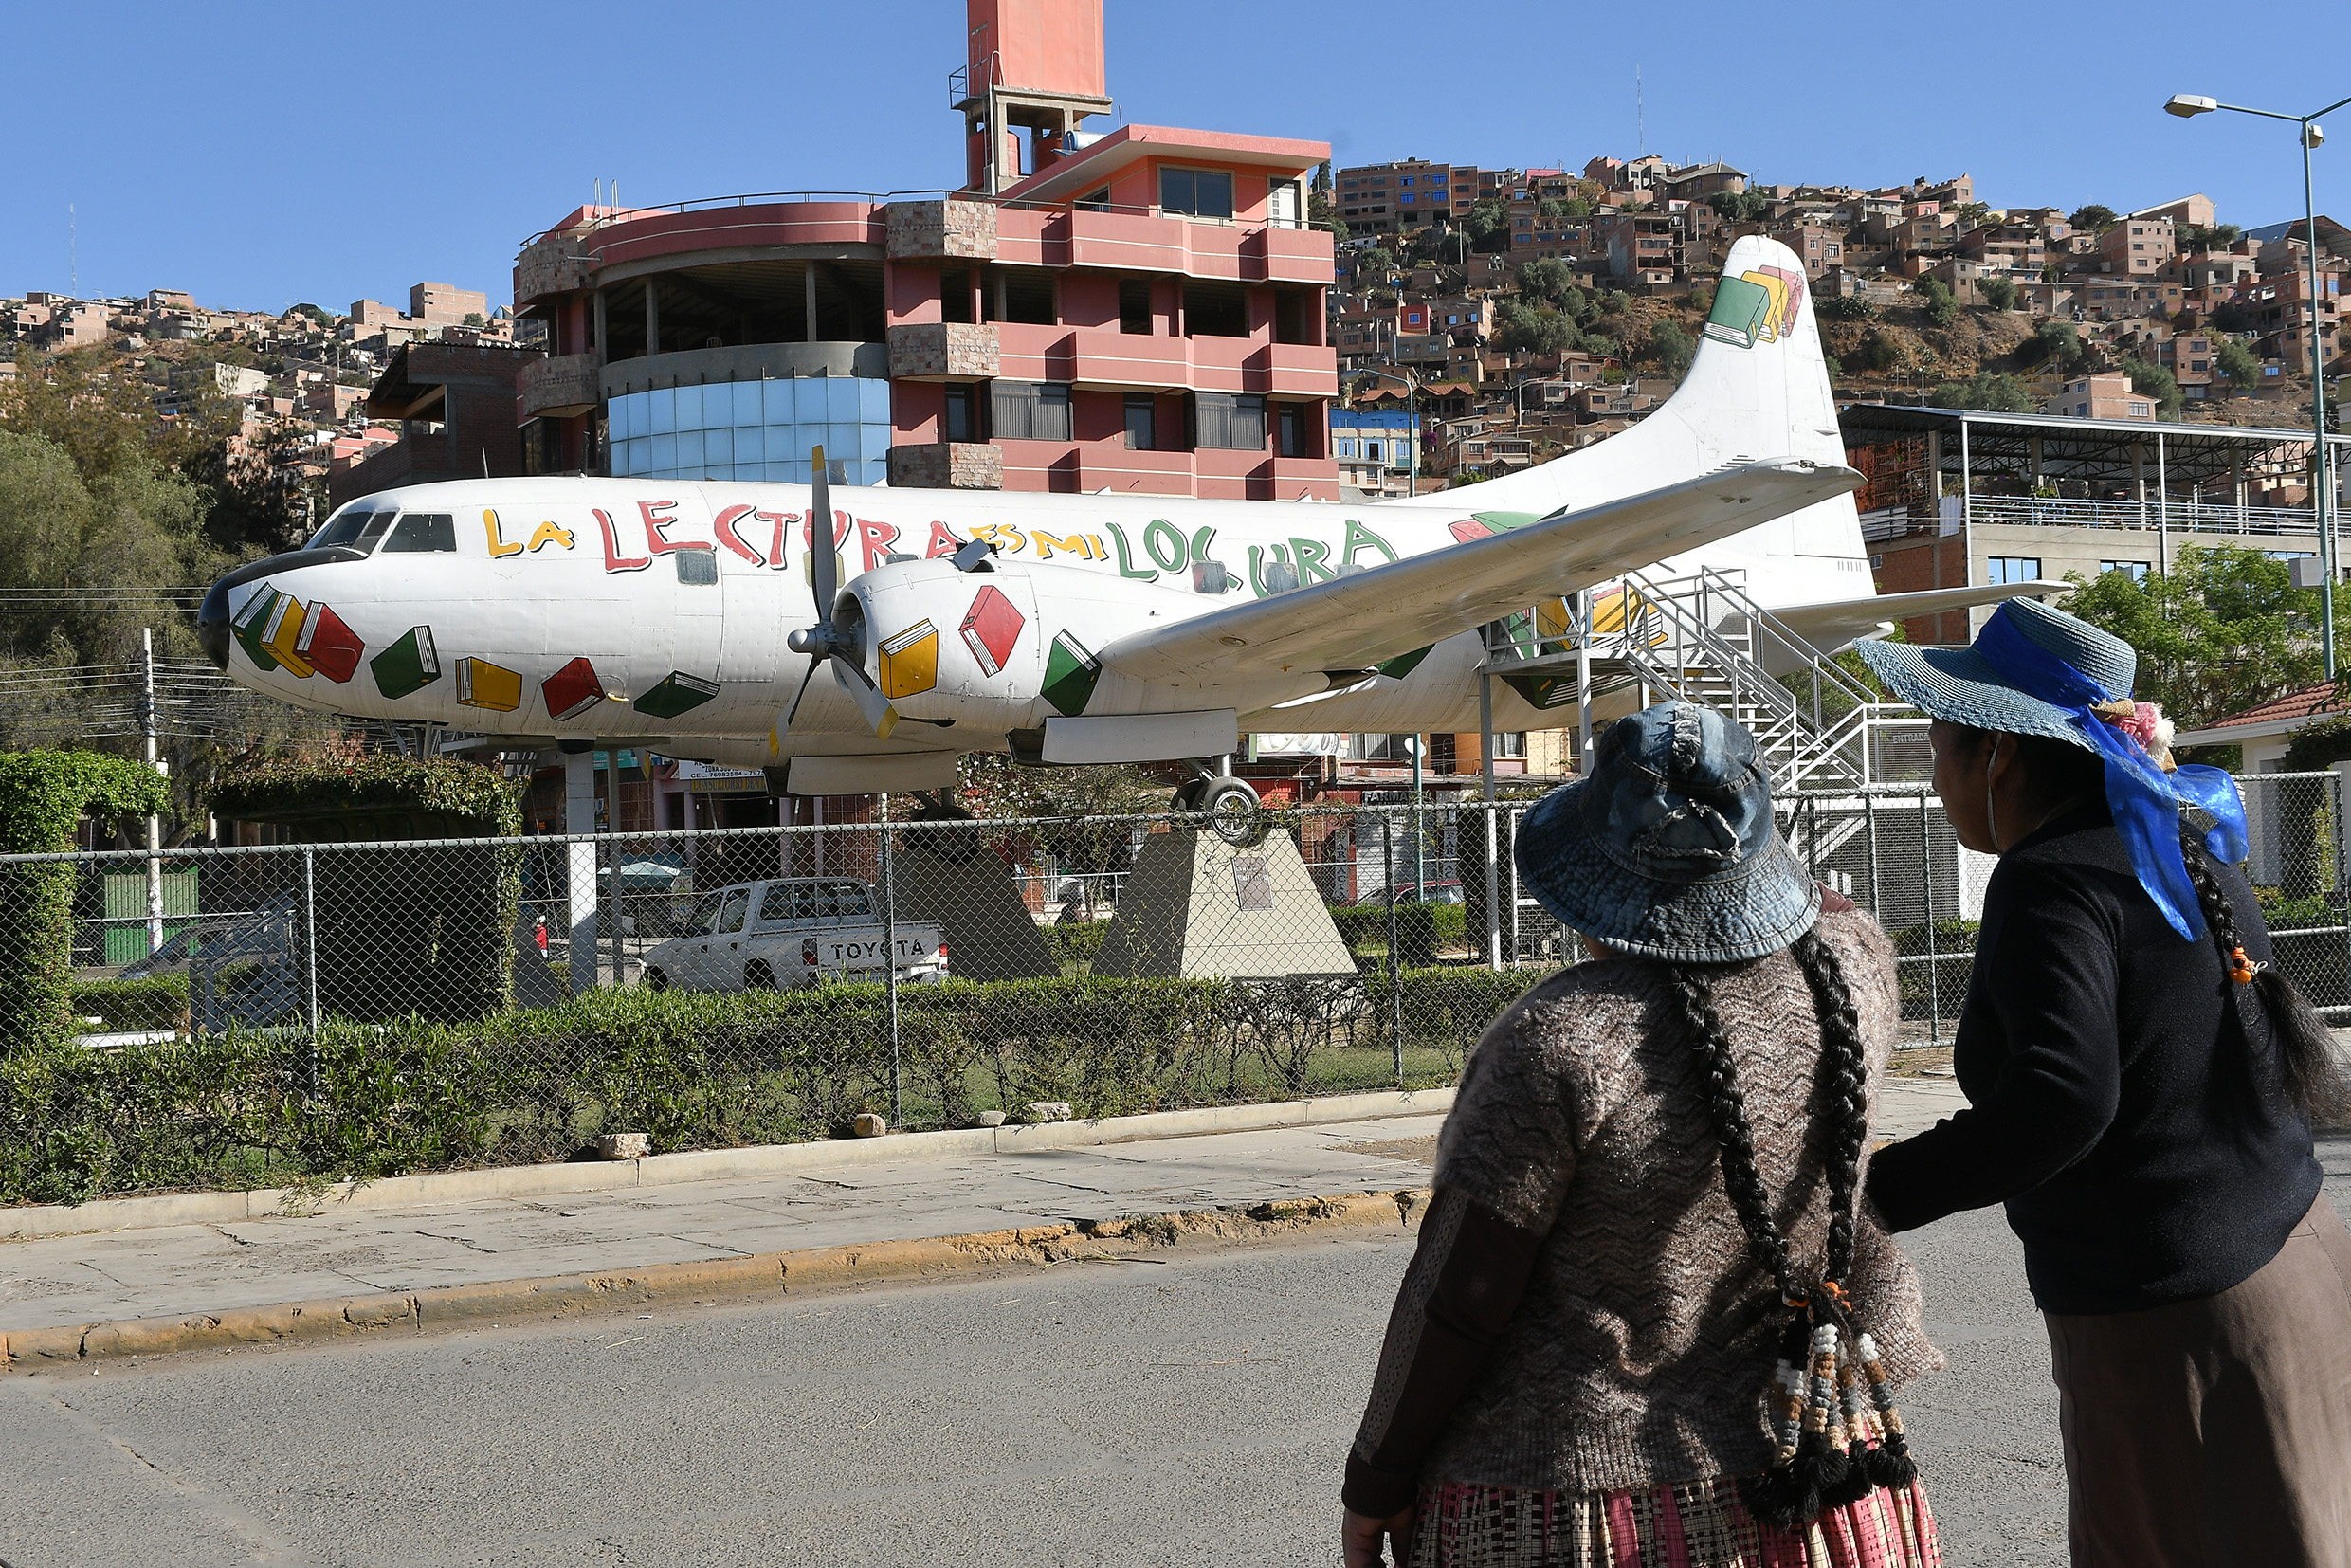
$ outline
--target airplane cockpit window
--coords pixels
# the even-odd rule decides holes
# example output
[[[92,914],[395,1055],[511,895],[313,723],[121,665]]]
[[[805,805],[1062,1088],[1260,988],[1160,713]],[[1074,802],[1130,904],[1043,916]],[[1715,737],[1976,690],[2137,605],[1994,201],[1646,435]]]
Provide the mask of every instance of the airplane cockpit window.
[[[399,524],[382,547],[383,553],[457,553],[455,518],[448,514],[407,513],[400,516]]]
[[[352,545],[377,516],[377,508],[372,505],[355,504],[333,516],[307,543],[306,549],[317,550]],[[387,511],[383,513],[388,522],[395,512]]]
[[[399,516],[396,510],[388,508],[376,511],[363,528],[355,543],[355,547],[364,553],[373,552]]]

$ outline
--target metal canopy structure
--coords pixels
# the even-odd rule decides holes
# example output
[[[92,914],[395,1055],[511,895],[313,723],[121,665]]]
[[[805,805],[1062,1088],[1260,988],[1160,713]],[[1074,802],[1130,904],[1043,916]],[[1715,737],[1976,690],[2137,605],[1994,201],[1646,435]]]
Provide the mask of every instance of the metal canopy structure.
[[[1854,402],[1840,409],[1840,424],[1848,448],[1939,435],[1941,472],[1988,476],[2004,473],[2121,483],[2135,480],[2134,459],[2145,465],[2160,448],[2170,486],[2187,488],[2269,467],[2305,467],[2313,435],[2308,429],[2196,423],[2105,420]],[[2329,436],[2329,446],[2339,454],[2351,450],[2351,436]]]

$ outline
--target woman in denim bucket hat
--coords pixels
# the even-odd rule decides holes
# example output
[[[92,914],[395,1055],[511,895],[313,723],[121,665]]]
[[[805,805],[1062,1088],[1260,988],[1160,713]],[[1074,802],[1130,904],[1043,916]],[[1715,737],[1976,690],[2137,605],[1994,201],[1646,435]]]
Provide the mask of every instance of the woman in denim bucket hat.
[[[1895,692],[1930,716],[1935,784],[1961,845],[2001,857],[1988,885],[1954,1063],[1971,1108],[1879,1155],[1866,1191],[1890,1230],[1908,1230],[1961,1209],[2003,1202],[2051,1339],[2067,1464],[2073,1562],[2132,1568],[2232,1564],[2351,1566],[2351,1238],[2323,1194],[2310,1129],[2344,1112],[2342,1072],[2329,1030],[2276,969],[2252,891],[2231,863],[2245,855],[2244,813],[2233,780],[2215,769],[2174,766],[2160,713],[2132,698],[2137,655],[2128,644],[2037,601],[2005,603],[1966,649],[1863,644],[1865,660]]]
[[[1868,1101],[1899,1024],[1891,947],[1868,916],[1812,882],[1775,829],[1767,776],[1750,734],[1714,711],[1669,702],[1619,720],[1599,741],[1587,777],[1552,793],[1527,815],[1516,841],[1522,880],[1595,955],[1539,984],[1493,1024],[1471,1057],[1441,1139],[1433,1192],[1345,1475],[1345,1561],[1353,1568],[1380,1563],[1383,1541],[1421,1568],[1661,1564],[1915,1568],[1939,1562],[1933,1522],[1903,1438],[1894,1388],[1940,1361],[1923,1335],[1915,1276],[1880,1228],[1860,1211]]]

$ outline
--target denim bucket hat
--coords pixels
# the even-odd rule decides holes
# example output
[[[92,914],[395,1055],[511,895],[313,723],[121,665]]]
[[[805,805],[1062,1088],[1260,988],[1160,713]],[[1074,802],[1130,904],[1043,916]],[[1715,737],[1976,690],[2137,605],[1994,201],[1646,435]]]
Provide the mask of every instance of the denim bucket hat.
[[[1920,647],[1870,639],[1855,645],[1865,663],[1898,696],[1930,717],[1974,728],[2059,739],[2089,750],[2098,748],[2071,709],[2019,690],[2015,675],[1996,665],[1980,647]],[[2108,701],[2130,698],[2135,684],[2137,653],[2130,644],[2076,617],[2027,597],[2005,601],[1995,613],[2007,630],[2079,673]]]
[[[1759,957],[1790,946],[1819,916],[1820,889],[1776,830],[1767,775],[1750,732],[1711,709],[1678,702],[1654,705],[1613,724],[1599,740],[1587,776],[1554,790],[1529,811],[1517,835],[1515,854],[1521,877],[1547,911],[1572,928],[1627,953],[1670,962],[1726,963]]]

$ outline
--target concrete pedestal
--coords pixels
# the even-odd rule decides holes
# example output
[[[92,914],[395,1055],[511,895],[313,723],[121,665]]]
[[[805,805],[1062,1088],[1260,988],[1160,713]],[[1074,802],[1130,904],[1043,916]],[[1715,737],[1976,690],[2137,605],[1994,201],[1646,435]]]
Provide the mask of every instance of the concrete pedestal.
[[[1124,977],[1260,978],[1292,975],[1354,975],[1358,968],[1293,841],[1278,830],[1254,847],[1235,848],[1209,831],[1179,829],[1147,838],[1126,883],[1093,972]]]
[[[1009,866],[978,832],[963,828],[924,829],[919,825],[905,831],[896,857],[893,880],[897,919],[939,922],[950,952],[948,975],[962,979],[996,980],[1057,975],[1060,969],[1044,937],[1023,901]]]

